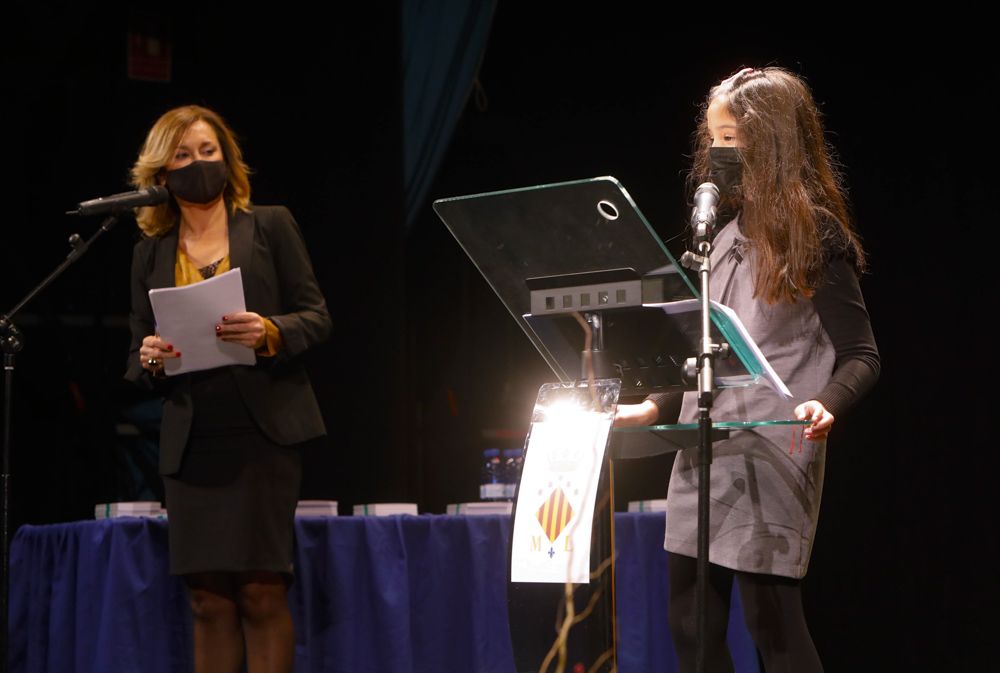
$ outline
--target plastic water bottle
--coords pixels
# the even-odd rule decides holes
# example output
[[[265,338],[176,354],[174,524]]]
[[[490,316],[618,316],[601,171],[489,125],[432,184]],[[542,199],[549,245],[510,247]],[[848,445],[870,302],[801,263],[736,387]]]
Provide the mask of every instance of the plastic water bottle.
[[[502,472],[501,451],[497,448],[490,448],[483,451],[484,458],[481,470],[480,489],[480,500],[491,501],[502,500],[505,496],[505,486]]]
[[[503,470],[504,476],[505,494],[504,498],[511,501],[514,499],[523,463],[523,450],[519,448],[514,449],[505,449],[503,452]]]

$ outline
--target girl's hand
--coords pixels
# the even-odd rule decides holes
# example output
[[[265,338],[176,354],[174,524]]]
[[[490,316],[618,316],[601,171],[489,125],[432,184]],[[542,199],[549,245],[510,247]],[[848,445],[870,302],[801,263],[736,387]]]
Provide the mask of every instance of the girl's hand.
[[[654,425],[659,415],[659,409],[655,403],[650,400],[646,400],[639,404],[619,404],[616,409],[614,423],[614,427],[639,426]]]
[[[835,418],[830,412],[826,410],[822,403],[816,400],[811,400],[797,406],[794,411],[796,418],[800,420],[812,420],[812,423],[806,427],[804,435],[807,440],[814,441],[820,441],[826,438],[834,422]]]

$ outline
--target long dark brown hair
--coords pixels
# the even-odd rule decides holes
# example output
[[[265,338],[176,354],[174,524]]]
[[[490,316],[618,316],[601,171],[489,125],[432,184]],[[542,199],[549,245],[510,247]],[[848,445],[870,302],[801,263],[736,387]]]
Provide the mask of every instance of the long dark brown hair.
[[[709,178],[709,147],[713,144],[706,117],[708,104],[720,98],[737,123],[737,138],[743,169],[741,185],[734,197],[740,212],[740,224],[755,249],[755,295],[772,304],[781,301],[793,302],[800,296],[811,297],[817,288],[831,255],[847,255],[859,274],[865,269],[866,259],[861,243],[851,224],[843,182],[825,138],[820,115],[809,88],[801,78],[781,68],[771,67],[760,69],[743,69],[711,89],[701,114],[694,142],[694,163],[689,177],[690,191]]]

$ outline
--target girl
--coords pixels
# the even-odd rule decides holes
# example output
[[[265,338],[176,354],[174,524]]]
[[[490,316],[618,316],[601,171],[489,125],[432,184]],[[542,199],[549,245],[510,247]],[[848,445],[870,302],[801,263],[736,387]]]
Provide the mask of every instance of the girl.
[[[712,420],[727,421],[794,418],[810,420],[802,439],[784,426],[737,432],[714,446],[710,493],[711,507],[707,666],[710,671],[733,671],[725,640],[732,581],[738,584],[747,622],[768,673],[810,673],[823,670],[804,620],[799,584],[807,569],[819,512],[827,437],[835,421],[876,382],[879,359],[857,277],[865,269],[865,254],[850,221],[844,193],[825,141],[817,107],[805,82],[781,68],[742,69],[710,90],[696,136],[691,185],[711,180],[720,190],[718,226],[712,249],[711,298],[733,309],[796,398],[789,402],[767,387],[719,389],[713,402]],[[666,537],[670,583],[670,625],[682,671],[695,671],[695,592],[698,477],[695,450],[677,454],[669,486]],[[668,404],[667,395],[655,395],[640,404],[619,407],[616,424],[650,425]],[[679,422],[697,422],[697,393],[685,393]]]

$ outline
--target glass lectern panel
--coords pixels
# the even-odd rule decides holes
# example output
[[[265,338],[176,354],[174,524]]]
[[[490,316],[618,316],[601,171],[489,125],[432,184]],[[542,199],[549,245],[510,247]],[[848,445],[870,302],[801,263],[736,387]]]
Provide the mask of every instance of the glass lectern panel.
[[[434,202],[435,210],[561,382],[571,382],[585,377],[580,368],[585,339],[580,317],[599,315],[605,368],[598,376],[621,378],[623,396],[686,388],[680,376],[680,364],[697,353],[701,326],[695,314],[697,291],[621,184],[613,176],[443,199]],[[734,343],[733,356],[717,365],[717,387],[747,386],[757,382],[762,370],[749,350]],[[741,338],[717,314],[712,317],[718,340],[732,341]],[[685,310],[664,310],[664,304],[689,307]]]

